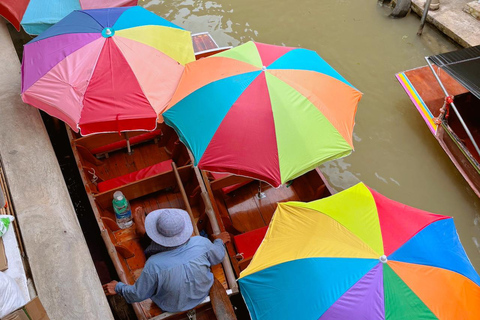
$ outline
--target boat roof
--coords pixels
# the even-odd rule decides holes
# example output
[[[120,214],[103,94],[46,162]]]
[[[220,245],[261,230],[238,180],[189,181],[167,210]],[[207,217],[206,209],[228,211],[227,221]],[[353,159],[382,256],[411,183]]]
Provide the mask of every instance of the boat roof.
[[[480,100],[480,45],[476,46],[428,57],[433,63],[441,68],[454,78]]]

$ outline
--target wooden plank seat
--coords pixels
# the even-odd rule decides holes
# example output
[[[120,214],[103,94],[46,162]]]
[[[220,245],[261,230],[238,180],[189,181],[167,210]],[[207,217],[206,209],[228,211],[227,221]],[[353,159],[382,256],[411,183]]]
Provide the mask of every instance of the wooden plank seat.
[[[177,185],[175,176],[173,170],[169,170],[158,174],[117,187],[107,191],[93,194],[96,204],[105,210],[112,208],[113,193],[116,191],[122,191],[126,198],[132,202],[133,200],[168,188],[172,188]],[[186,166],[180,167],[179,166],[178,171],[181,177],[184,182],[192,173],[192,169],[191,165]]]
[[[108,159],[108,153],[127,148],[127,141],[124,135],[117,133],[103,133],[101,134],[91,135],[78,138],[71,140],[72,148],[76,149],[82,160],[99,166],[102,162],[98,160],[104,156]],[[128,133],[130,145],[137,145],[151,141],[155,141],[159,146],[164,146],[171,134],[171,130],[167,129],[166,132],[167,139],[163,139],[165,136],[165,127],[159,128],[151,132],[133,131]]]
[[[91,153],[98,156],[103,155],[108,155],[108,153],[119,150],[127,148],[127,139],[123,139],[118,141],[101,146],[90,150]],[[131,137],[129,140],[131,146],[138,144],[161,137],[162,133],[162,129],[158,129],[151,132],[147,132],[142,134]]]
[[[253,181],[253,179],[234,175],[227,173],[220,173],[208,172],[210,182],[213,191],[220,189],[224,195],[232,192]]]
[[[172,161],[173,160],[169,159],[153,165],[136,171],[131,173],[127,174],[114,178],[104,181],[98,183],[97,188],[100,193],[104,192],[120,187],[129,183],[144,179],[146,178],[172,170]]]
[[[268,226],[259,228],[233,237],[234,243],[238,253],[237,256],[238,264],[240,271],[246,268],[250,262],[254,255],[264,238],[268,228]]]

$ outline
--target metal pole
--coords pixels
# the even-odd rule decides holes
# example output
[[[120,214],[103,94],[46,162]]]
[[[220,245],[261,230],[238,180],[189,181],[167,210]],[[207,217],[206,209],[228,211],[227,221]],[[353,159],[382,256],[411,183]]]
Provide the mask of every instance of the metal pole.
[[[418,36],[422,35],[423,30],[426,20],[428,13],[429,8],[431,3],[431,0],[426,0],[425,6],[424,7],[424,11],[421,19],[421,23],[418,32],[417,30],[417,34]]]
[[[261,182],[259,179],[258,191],[256,195],[256,198],[260,200],[261,199],[266,198],[266,195],[263,191],[262,193]]]
[[[452,102],[450,105],[459,119],[467,134],[474,146],[478,154],[480,155],[480,149],[474,139],[470,131],[466,125],[464,121],[459,112],[455,106],[456,105]],[[441,87],[446,97],[450,96],[449,95],[446,89],[438,76],[435,71],[428,57],[424,57],[434,75]]]

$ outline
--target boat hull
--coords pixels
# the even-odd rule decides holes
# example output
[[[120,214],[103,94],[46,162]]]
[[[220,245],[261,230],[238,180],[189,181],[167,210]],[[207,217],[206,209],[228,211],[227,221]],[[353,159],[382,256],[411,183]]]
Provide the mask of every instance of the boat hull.
[[[449,117],[446,121],[438,122],[436,118],[440,115],[440,110],[444,104],[444,94],[434,75],[428,66],[424,66],[397,74],[396,77],[424,120],[430,131],[461,174],[478,197],[480,197],[480,168],[479,163],[480,157],[476,152],[473,146],[453,111],[449,112]],[[472,132],[477,143],[479,136],[477,131],[480,126],[473,120],[478,117],[474,114],[478,108],[478,103],[464,87],[446,73],[441,71],[438,73],[441,80],[450,95],[454,96],[455,105],[459,110],[463,118],[470,122],[468,126]],[[434,66],[436,73],[438,69]]]

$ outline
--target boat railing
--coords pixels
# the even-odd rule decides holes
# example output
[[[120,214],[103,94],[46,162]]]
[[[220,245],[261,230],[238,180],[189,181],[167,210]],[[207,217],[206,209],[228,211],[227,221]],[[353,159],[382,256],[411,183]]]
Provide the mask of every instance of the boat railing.
[[[462,126],[465,130],[476,151],[479,156],[480,154],[480,149],[475,140],[471,132],[465,122],[460,113],[456,107],[453,101],[452,102],[451,100],[450,105],[454,111],[458,118]],[[450,97],[449,93],[448,92],[443,84],[441,80],[435,71],[429,57],[424,57],[427,62],[430,68],[446,97]]]

